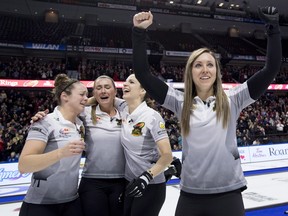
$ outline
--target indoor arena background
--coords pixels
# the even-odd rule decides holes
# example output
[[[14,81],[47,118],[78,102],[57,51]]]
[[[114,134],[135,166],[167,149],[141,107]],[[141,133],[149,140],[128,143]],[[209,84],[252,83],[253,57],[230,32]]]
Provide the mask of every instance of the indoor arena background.
[[[275,5],[279,10],[283,54],[281,70],[266,92],[257,102],[243,110],[238,120],[237,133],[237,141],[244,172],[248,182],[248,189],[243,194],[247,215],[283,215],[288,209],[288,179],[287,175],[288,149],[288,69],[288,45],[288,17],[285,0],[272,1],[260,0],[229,0],[218,1],[207,0],[199,1],[189,0],[161,1],[143,0],[101,0],[0,0],[0,181],[0,211],[7,216],[16,216],[30,181],[31,174],[19,174],[17,167],[17,162],[25,141],[31,118],[37,111],[46,109],[53,110],[54,105],[51,95],[55,76],[60,73],[67,73],[70,77],[80,79],[91,90],[94,79],[103,74],[111,76],[116,82],[120,98],[123,80],[132,73],[132,49],[131,38],[132,16],[138,11],[152,10],[156,20],[149,30],[148,54],[151,72],[175,88],[183,89],[183,73],[186,59],[193,50],[205,46],[214,50],[221,62],[223,86],[226,90],[245,81],[264,65],[266,50],[266,38],[263,26],[257,16],[257,6]],[[173,113],[160,107],[156,107],[165,120],[174,156],[181,158],[181,135],[178,122]],[[179,196],[179,180],[174,178],[167,183],[167,197],[160,216],[172,216]]]

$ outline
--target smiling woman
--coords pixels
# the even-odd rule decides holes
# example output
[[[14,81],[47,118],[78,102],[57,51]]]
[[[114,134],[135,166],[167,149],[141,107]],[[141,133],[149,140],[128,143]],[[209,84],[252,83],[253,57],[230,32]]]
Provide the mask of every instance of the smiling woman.
[[[127,181],[124,203],[124,216],[157,216],[159,213],[165,200],[166,188],[166,181],[163,170],[172,162],[172,153],[168,136],[165,126],[165,122],[158,112],[149,107],[151,104],[146,91],[132,73],[123,84],[123,98],[127,104],[122,103],[121,113],[123,120],[121,138],[121,142],[124,147],[126,162],[125,177]]]
[[[31,184],[23,201],[19,216],[35,216],[40,214],[44,216],[76,215],[81,216],[82,213],[77,191],[78,186],[79,168],[80,161],[85,145],[82,135],[78,130],[83,126],[83,122],[77,117],[83,111],[87,101],[87,89],[80,81],[71,79],[66,74],[58,74],[55,80],[55,87],[53,91],[58,104],[53,113],[49,114],[41,121],[36,122],[30,127],[26,141],[19,160],[18,168],[21,173],[33,172]]]
[[[121,126],[122,122],[120,113],[114,105],[117,91],[114,81],[111,77],[105,75],[101,75],[94,81],[93,92],[93,97],[89,103],[93,104],[92,107],[86,107],[84,112],[80,115],[83,117],[86,131],[86,137],[85,141],[87,145],[85,151],[86,158],[79,187],[79,194],[84,214],[84,216],[106,215],[115,216],[122,216],[123,212],[123,204],[122,199],[119,199],[120,195],[124,193],[125,185],[124,175],[125,159],[122,144],[121,146],[120,138]]]
[[[184,75],[184,93],[172,88],[150,73],[147,59],[146,44],[147,33],[146,29],[153,23],[153,16],[151,12],[141,12],[134,15],[133,20],[134,27],[132,32],[133,58],[134,69],[136,77],[148,93],[164,107],[174,112],[181,121],[183,164],[180,186],[181,191],[175,215],[180,216],[204,215],[211,216],[215,215],[228,216],[245,216],[242,193],[246,188],[247,183],[244,177],[236,141],[236,123],[241,110],[253,103],[264,93],[277,74],[280,69],[282,52],[281,47],[281,39],[279,27],[279,15],[276,7],[265,7],[258,10],[259,17],[266,25],[266,32],[268,37],[266,62],[264,67],[242,84],[230,89],[226,93],[222,87],[220,65],[213,52],[206,48],[201,48],[192,52],[186,64]]]

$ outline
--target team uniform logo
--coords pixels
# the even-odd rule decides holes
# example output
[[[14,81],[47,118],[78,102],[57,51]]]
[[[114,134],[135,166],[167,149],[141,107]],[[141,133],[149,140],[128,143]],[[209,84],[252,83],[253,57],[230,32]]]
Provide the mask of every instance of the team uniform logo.
[[[69,135],[70,131],[69,128],[61,128],[59,131],[59,137],[65,137],[63,138],[67,137],[70,137],[72,135]]]
[[[159,122],[159,126],[160,130],[157,131],[158,136],[159,135],[166,134],[167,132],[165,128],[165,123],[163,122]]]
[[[29,130],[33,131],[37,131],[42,133],[42,129],[37,127],[33,127],[35,126],[29,128]]]
[[[213,110],[215,113],[216,109],[216,103],[214,103]]]
[[[135,136],[141,136],[142,134],[142,129],[145,125],[145,123],[144,122],[140,122],[133,126],[134,129],[132,131],[132,135]]]
[[[85,136],[85,129],[83,125],[81,125],[78,131],[78,132],[80,135],[83,140]]]
[[[120,126],[122,125],[122,119],[116,119],[117,125]]]
[[[159,125],[160,129],[165,129],[165,124],[162,122],[160,122]]]

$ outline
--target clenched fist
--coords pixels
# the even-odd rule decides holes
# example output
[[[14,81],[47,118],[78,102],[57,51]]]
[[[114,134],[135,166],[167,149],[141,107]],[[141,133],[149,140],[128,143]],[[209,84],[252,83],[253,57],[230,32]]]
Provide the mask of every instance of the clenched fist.
[[[151,12],[150,11],[148,12],[141,12],[134,15],[133,20],[134,27],[137,27],[143,29],[147,29],[153,22],[153,16]]]

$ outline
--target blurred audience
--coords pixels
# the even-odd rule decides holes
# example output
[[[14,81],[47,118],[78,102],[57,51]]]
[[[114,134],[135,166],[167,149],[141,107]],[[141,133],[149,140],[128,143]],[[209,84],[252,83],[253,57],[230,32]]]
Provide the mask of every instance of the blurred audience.
[[[46,59],[33,57],[22,57],[0,56],[0,78],[19,79],[36,79],[53,80],[57,74],[69,71],[68,67],[69,63],[66,64],[64,59]],[[84,61],[78,61],[75,67],[77,77],[73,78],[84,80],[92,80],[101,75],[107,75],[111,77],[116,81],[123,81],[131,74],[132,62],[118,62],[102,61],[89,59]],[[252,63],[244,66],[234,65],[225,65],[222,70],[222,79],[224,83],[241,83],[245,81],[261,68],[263,66],[252,66]],[[185,65],[181,64],[176,65],[160,62],[158,65],[151,64],[151,70],[154,75],[171,82],[183,82],[183,73]],[[283,66],[280,72],[273,83],[282,84],[288,83],[288,72],[287,68]],[[0,101],[5,96],[0,95]]]
[[[51,93],[46,90],[20,90],[7,88],[0,90],[0,99],[1,103],[0,112],[0,161],[5,162],[16,162],[18,159],[24,144],[31,117],[39,110],[43,110],[48,109],[52,111],[56,103],[51,103],[52,99]],[[288,101],[287,93],[281,94],[274,92],[268,92],[256,102],[245,109],[241,114],[238,120],[237,133],[237,140],[238,146],[246,146],[263,144],[282,143],[288,141],[288,108],[286,105]],[[156,104],[155,109],[161,114],[165,121],[172,148],[175,152],[182,149],[182,141],[179,123],[173,113]]]

